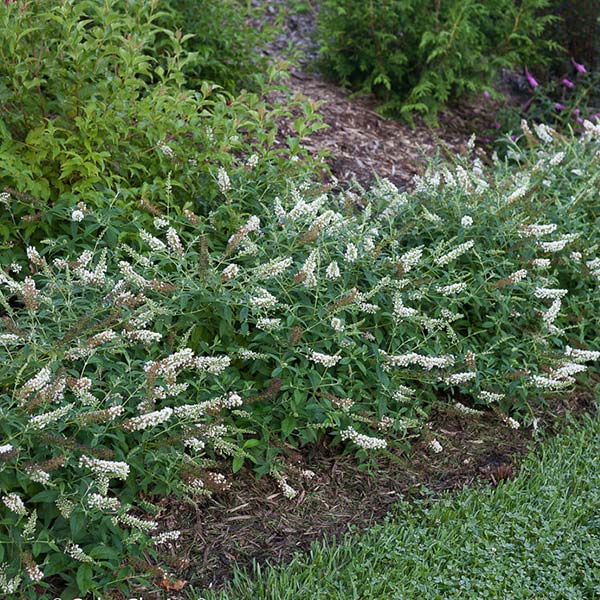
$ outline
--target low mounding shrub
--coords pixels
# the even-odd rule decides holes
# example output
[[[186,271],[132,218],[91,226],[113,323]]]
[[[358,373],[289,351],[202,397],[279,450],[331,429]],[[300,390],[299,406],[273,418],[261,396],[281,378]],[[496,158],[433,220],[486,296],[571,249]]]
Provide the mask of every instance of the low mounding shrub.
[[[415,111],[433,119],[441,107],[465,94],[484,89],[489,86],[501,67],[513,67],[539,60],[544,48],[557,46],[551,41],[543,41],[542,36],[551,16],[540,16],[539,11],[548,5],[548,0],[440,0],[434,1],[410,0],[324,0],[320,12],[319,36],[321,65],[325,72],[343,84],[361,92],[374,92],[383,99],[382,110],[392,114],[408,116]]]
[[[257,164],[251,176],[252,185],[238,190],[241,201],[246,190],[259,197],[285,173],[294,174],[303,169],[303,161],[289,162],[291,155],[301,159],[307,155],[299,144],[300,135],[279,149],[276,144],[277,120],[294,110],[302,116],[303,135],[309,133],[315,121],[310,105],[294,100],[285,108],[269,105],[264,92],[231,97],[206,80],[195,90],[187,89],[186,69],[198,64],[198,56],[184,50],[186,36],[159,26],[156,22],[169,17],[158,10],[158,0],[132,3],[121,0],[39,0],[0,5],[0,166],[0,190],[10,191],[13,201],[10,213],[2,213],[1,240],[31,239],[31,234],[56,236],[55,223],[48,222],[49,206],[73,206],[82,199],[92,208],[118,192],[117,202],[132,211],[141,199],[157,201],[171,173],[180,206],[187,203],[195,212],[206,213],[224,198],[218,179],[219,168],[225,168],[234,186],[238,178],[249,179],[246,158]]]
[[[597,200],[599,127],[587,122],[583,139],[564,138],[539,125],[536,135],[524,127],[532,152],[510,155],[519,165],[497,162],[490,170],[478,161],[427,172],[412,193],[401,193],[385,180],[368,192],[330,197],[309,185],[293,187],[279,198],[268,198],[258,214],[244,214],[226,202],[203,218],[190,212],[159,215],[146,230],[139,227],[121,244],[106,243],[98,233],[89,249],[73,255],[67,235],[27,251],[29,265],[7,265],[0,277],[3,314],[0,338],[0,549],[0,589],[30,598],[49,598],[62,585],[68,596],[130,587],[132,581],[145,581],[147,559],[180,535],[163,527],[155,496],[172,493],[191,498],[227,487],[229,474],[246,466],[278,478],[284,496],[294,497],[294,477],[302,476],[287,461],[288,448],[322,440],[347,444],[361,456],[400,441],[423,420],[432,404],[451,397],[459,411],[492,410],[511,427],[530,420],[529,408],[547,393],[563,393],[600,353],[585,349],[589,341],[598,343],[600,245]],[[110,217],[81,205],[70,215],[74,238],[90,239],[89,226],[105,228]]]

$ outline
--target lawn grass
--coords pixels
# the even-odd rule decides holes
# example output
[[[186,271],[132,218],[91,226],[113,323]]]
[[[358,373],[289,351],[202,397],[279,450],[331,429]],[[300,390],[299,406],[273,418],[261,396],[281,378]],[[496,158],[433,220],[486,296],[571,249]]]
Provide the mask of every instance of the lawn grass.
[[[316,543],[308,555],[298,555],[288,566],[255,568],[254,574],[235,573],[230,588],[223,592],[191,592],[189,597],[198,600],[253,600],[262,599],[285,600],[349,599],[380,600],[423,598],[582,599],[600,598],[600,418],[589,418],[544,444],[524,462],[517,477],[492,488],[467,489],[435,500],[401,503],[386,521],[362,535],[348,535],[338,543],[331,541]]]

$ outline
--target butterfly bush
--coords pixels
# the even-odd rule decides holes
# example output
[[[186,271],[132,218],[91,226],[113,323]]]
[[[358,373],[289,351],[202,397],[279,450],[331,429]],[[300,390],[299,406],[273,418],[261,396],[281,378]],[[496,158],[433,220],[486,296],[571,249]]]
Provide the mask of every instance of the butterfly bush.
[[[407,193],[382,180],[370,190],[350,189],[334,196],[311,184],[290,184],[289,192],[245,213],[225,204],[203,219],[186,210],[156,217],[152,230],[141,229],[116,246],[97,238],[88,250],[72,255],[70,241],[61,238],[27,250],[28,265],[6,265],[0,275],[3,314],[0,335],[0,538],[3,550],[0,585],[4,594],[18,590],[32,598],[61,579],[83,592],[120,586],[129,577],[144,574],[140,556],[155,556],[160,546],[176,542],[180,532],[165,528],[157,497],[172,493],[188,499],[228,489],[233,474],[244,466],[275,477],[285,498],[294,498],[294,469],[286,469],[286,448],[325,439],[348,446],[363,458],[415,434],[436,402],[449,402],[463,414],[493,413],[510,428],[528,422],[530,408],[549,394],[564,393],[600,355],[597,319],[600,277],[600,244],[596,204],[600,127],[586,121],[584,138],[563,138],[547,127],[527,154],[514,147],[512,159],[486,167],[478,158],[450,166],[432,165]],[[83,221],[72,220],[74,236],[82,235]],[[434,453],[444,450],[433,438],[427,442]],[[102,218],[89,210],[84,220]]]

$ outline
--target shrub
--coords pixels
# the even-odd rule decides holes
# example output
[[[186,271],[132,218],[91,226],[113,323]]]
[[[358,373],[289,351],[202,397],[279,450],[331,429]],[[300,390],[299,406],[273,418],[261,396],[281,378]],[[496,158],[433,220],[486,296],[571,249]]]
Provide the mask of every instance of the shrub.
[[[326,439],[347,444],[361,456],[401,441],[442,397],[458,402],[457,410],[493,410],[512,427],[528,417],[529,406],[548,393],[563,393],[600,353],[585,350],[587,343],[600,341],[597,324],[600,241],[596,207],[597,155],[600,127],[588,123],[582,140],[563,138],[540,125],[537,137],[525,127],[533,152],[512,155],[519,169],[498,161],[490,171],[479,162],[434,170],[418,181],[416,193],[401,193],[386,181],[360,196],[347,192],[331,199],[312,186],[292,186],[286,196],[266,199],[258,217],[224,203],[205,217],[174,213],[157,217],[147,231],[134,222],[126,243],[106,243],[97,232],[106,229],[112,213],[80,206],[71,216],[73,236],[97,240],[89,250],[73,255],[73,241],[64,236],[39,249],[28,248],[28,266],[9,265],[1,276],[4,315],[0,343],[0,485],[3,491],[0,519],[3,561],[0,583],[5,594],[18,586],[26,598],[48,597],[59,578],[71,594],[130,587],[127,577],[144,581],[145,562],[134,559],[179,535],[159,528],[155,495],[174,493],[187,498],[227,487],[226,469],[236,472],[245,465],[278,478],[283,494],[293,498],[293,467],[287,464],[287,448]]]
[[[0,12],[0,130],[0,188],[12,194],[11,214],[4,213],[0,234],[5,242],[56,235],[55,224],[48,221],[49,207],[55,204],[73,207],[82,199],[92,208],[118,193],[118,204],[133,211],[140,199],[157,202],[171,173],[180,204],[205,214],[224,197],[218,183],[218,169],[225,168],[234,185],[240,177],[253,184],[237,191],[241,194],[250,189],[257,197],[274,184],[283,171],[291,174],[304,170],[303,161],[289,162],[290,156],[305,158],[300,135],[277,147],[277,120],[293,111],[302,119],[303,135],[308,134],[317,120],[309,103],[293,100],[286,108],[270,105],[266,99],[269,90],[233,97],[206,80],[194,91],[186,87],[185,70],[198,59],[182,47],[187,37],[159,26],[156,21],[166,18],[158,9],[158,1],[135,3],[119,0],[43,1],[2,5]],[[258,165],[250,174],[245,162],[251,157]]]
[[[527,0],[517,3],[510,0],[446,0],[425,2],[415,0],[365,1],[357,0],[324,0],[320,14],[319,35],[321,64],[324,71],[343,84],[361,92],[374,92],[383,100],[382,110],[392,114],[408,116],[415,111],[433,119],[442,106],[466,94],[484,89],[490,85],[499,68],[525,64],[533,57],[543,56],[542,48],[557,46],[553,41],[542,41],[541,37],[552,16],[539,16],[538,12],[548,4],[548,0]]]
[[[168,25],[170,29],[177,28],[192,36],[187,43],[187,47],[196,55],[194,61],[185,71],[192,85],[207,80],[214,82],[233,92],[245,87],[249,89],[260,89],[263,76],[269,69],[269,57],[264,51],[265,44],[274,37],[273,27],[268,26],[264,17],[264,7],[255,7],[245,0],[221,0],[217,2],[209,0],[168,0],[167,4],[174,9],[174,21]]]

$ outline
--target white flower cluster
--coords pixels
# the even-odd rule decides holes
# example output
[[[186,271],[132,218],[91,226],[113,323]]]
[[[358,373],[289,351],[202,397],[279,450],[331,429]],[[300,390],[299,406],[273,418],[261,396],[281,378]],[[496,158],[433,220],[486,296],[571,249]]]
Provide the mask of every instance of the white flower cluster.
[[[330,355],[314,351],[313,350],[309,356],[309,359],[318,364],[320,364],[327,368],[335,366],[341,360],[341,356],[337,355]]]
[[[32,393],[40,391],[47,386],[51,379],[51,371],[48,367],[44,367],[32,378],[27,381],[20,389],[19,394],[22,398],[27,396]]]
[[[402,294],[398,293],[393,296],[393,314],[395,318],[399,320],[414,316],[419,313],[415,308],[408,307],[403,304]]]
[[[147,520],[136,517],[127,513],[123,514],[120,514],[113,517],[112,520],[114,524],[123,524],[127,526],[135,528],[145,532],[150,531],[158,527],[158,522],[151,520]]]
[[[34,563],[31,563],[26,565],[25,569],[28,577],[32,582],[38,582],[40,581],[45,577],[43,572],[38,565]]]
[[[30,419],[30,425],[35,429],[43,429],[51,423],[61,419],[70,412],[74,405],[73,403],[69,403],[53,411],[48,412],[35,416]]]
[[[171,531],[163,532],[157,535],[152,537],[152,541],[154,545],[160,545],[170,541],[175,541],[179,539],[181,535],[181,531],[175,530]]]
[[[19,336],[15,334],[0,334],[0,344],[5,346],[10,344],[23,343],[24,340]]]
[[[272,308],[278,305],[278,301],[276,297],[272,295],[269,291],[263,288],[257,288],[249,299],[249,305],[253,308],[263,309],[267,309]]]
[[[443,448],[441,444],[438,440],[434,438],[427,445],[428,448],[433,452],[437,454],[442,452]]]
[[[595,361],[600,360],[600,351],[594,351],[578,349],[575,349],[567,345],[565,351],[565,355],[571,359],[576,362],[582,362]]]
[[[422,257],[423,253],[423,247],[417,247],[403,254],[399,259],[399,261],[405,273],[409,272],[411,269],[419,263]]]
[[[444,378],[444,382],[448,385],[458,385],[466,383],[473,380],[477,378],[477,373],[473,371],[468,372],[456,373]]]
[[[13,445],[11,444],[3,444],[5,445],[0,445],[0,455],[3,454],[7,454],[13,451],[14,449]]]
[[[434,368],[445,368],[453,365],[455,361],[454,356],[450,355],[439,356],[439,357],[421,355],[413,352],[401,355],[391,355],[381,350],[379,352],[386,364],[392,367],[406,367],[412,365],[417,365],[427,370],[430,370]]]
[[[168,158],[172,159],[176,156],[172,148],[165,143],[164,141],[160,140],[157,145],[159,149],[162,153],[164,155]]]
[[[451,284],[444,286],[436,286],[436,290],[444,296],[450,296],[459,294],[467,289],[467,284],[463,282]]]
[[[6,507],[12,512],[20,516],[23,516],[27,514],[27,510],[24,503],[20,496],[15,493],[10,493],[2,497],[2,500]]]
[[[532,224],[530,225],[522,226],[519,231],[520,237],[525,238],[531,238],[529,237],[537,238],[546,235],[548,235],[556,231],[558,226],[555,224]]]
[[[124,427],[130,431],[139,431],[154,427],[168,420],[173,415],[173,409],[169,407],[166,407],[157,411],[150,412],[130,419],[125,422]]]
[[[514,284],[519,282],[523,280],[527,277],[528,273],[529,272],[525,269],[520,269],[510,274],[507,278],[510,283]]]
[[[471,216],[467,215],[466,215],[461,218],[461,226],[465,228],[470,228],[473,224],[473,220]]]
[[[338,265],[336,261],[332,261],[328,266],[326,270],[326,275],[327,279],[334,280],[339,278],[340,276],[340,270]]]
[[[257,329],[267,331],[271,331],[282,328],[281,327],[282,320],[279,318],[272,318],[262,317],[257,320],[256,325]]]
[[[318,250],[315,249],[310,253],[302,267],[299,271],[297,277],[299,277],[306,288],[314,288],[317,284],[317,279],[315,273],[318,257]]]
[[[171,251],[181,256],[184,254],[184,248],[179,237],[177,231],[173,227],[169,227],[166,233],[166,237],[168,245]]]
[[[494,402],[498,402],[502,400],[505,396],[504,394],[486,391],[481,391],[478,397],[483,400],[489,403]]]
[[[298,493],[295,489],[290,486],[285,478],[278,479],[278,484],[285,498],[290,499],[290,500],[296,497]]]
[[[539,375],[532,375],[531,380],[534,386],[539,389],[556,390],[565,388],[569,386],[571,382]]]
[[[564,297],[568,293],[568,289],[547,288],[541,287],[535,288],[534,295],[535,297],[541,299],[560,299]]]
[[[462,413],[466,415],[479,415],[483,414],[483,412],[479,410],[468,407],[463,404],[459,402],[455,402],[454,407],[457,411]]]
[[[232,280],[238,276],[239,272],[239,267],[236,263],[232,263],[223,269],[221,276],[221,279],[224,283]]]
[[[196,357],[194,361],[195,366],[198,370],[205,371],[216,376],[221,373],[230,366],[231,362],[230,357],[225,355],[217,357],[201,356]]]
[[[342,440],[349,440],[364,449],[382,449],[387,447],[387,441],[381,438],[373,437],[358,433],[351,425],[348,428],[340,432],[340,436]]]
[[[121,505],[120,501],[116,498],[111,498],[97,493],[93,493],[88,496],[87,501],[88,508],[103,510],[115,511],[119,509]]]
[[[516,430],[520,428],[520,423],[513,418],[509,416],[506,415],[502,415],[502,421],[512,429]]]
[[[7,575],[7,565],[4,563],[0,563],[0,591],[6,594],[16,594],[22,580],[22,577],[18,574],[13,577],[9,579]],[[2,197],[0,194],[0,199]]]
[[[221,166],[218,171],[217,178],[217,183],[221,193],[226,194],[231,188],[231,182],[228,174],[226,170]]]
[[[352,263],[356,262],[358,255],[358,251],[356,245],[353,243],[347,243],[346,249],[344,257],[347,262]]]
[[[126,339],[132,342],[138,342],[147,345],[159,342],[162,338],[162,334],[145,329],[138,330],[128,331],[123,331],[123,334]]]
[[[536,268],[545,269],[550,267],[551,265],[551,260],[546,258],[536,258],[531,261],[531,265]]]
[[[289,257],[282,259],[277,259],[271,260],[267,263],[256,268],[256,273],[259,278],[266,279],[278,276],[285,272],[293,263],[293,258]]]
[[[547,327],[551,328],[559,313],[562,305],[560,298],[556,298],[553,302],[551,306],[547,311],[542,313],[542,319]]]
[[[335,318],[332,318],[330,324],[333,330],[340,332],[344,332],[344,325],[341,319],[337,317],[333,317]]]
[[[142,240],[148,244],[152,250],[157,251],[162,251],[166,249],[166,246],[164,242],[152,235],[142,228],[139,233]]]
[[[537,243],[540,248],[545,252],[552,253],[561,251],[565,248],[567,244],[573,241],[577,237],[574,233],[563,237],[558,240],[549,242],[545,242],[539,241]]]
[[[434,262],[439,266],[444,266],[455,260],[473,248],[475,244],[474,240],[469,240],[458,246],[451,251],[435,259]]]
[[[94,559],[85,553],[79,545],[74,543],[72,540],[69,540],[65,548],[65,553],[74,559],[80,562],[85,563],[95,563]]]
[[[50,480],[50,474],[44,470],[32,467],[25,470],[31,480],[37,483],[43,484],[47,484]]]
[[[79,461],[79,466],[89,468],[96,476],[126,480],[129,474],[129,465],[122,461],[112,461],[99,459],[82,455]]]

